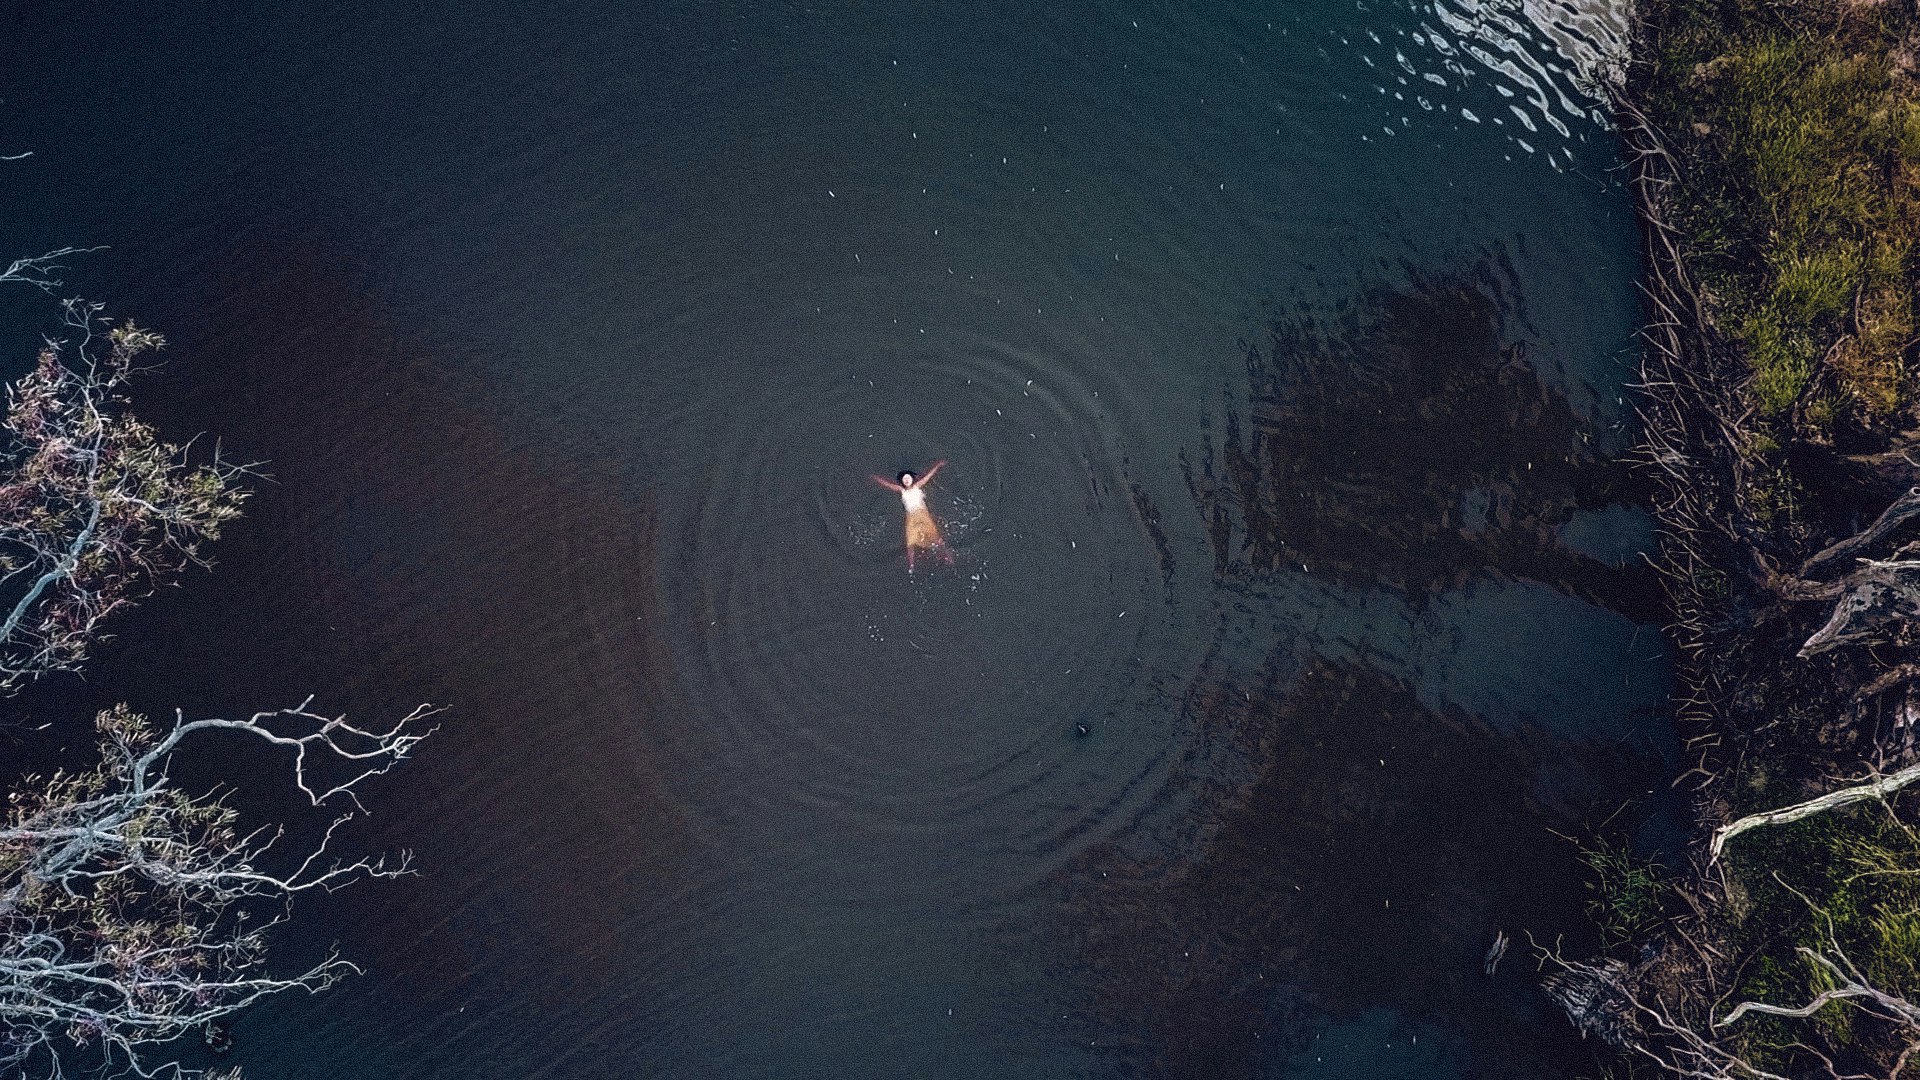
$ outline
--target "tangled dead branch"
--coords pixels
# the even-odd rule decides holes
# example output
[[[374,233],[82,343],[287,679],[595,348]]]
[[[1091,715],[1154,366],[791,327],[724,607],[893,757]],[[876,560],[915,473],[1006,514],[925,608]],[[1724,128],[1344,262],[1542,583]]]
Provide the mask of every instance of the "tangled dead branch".
[[[282,852],[283,828],[241,830],[236,813],[216,797],[195,796],[174,785],[168,769],[184,744],[221,731],[245,735],[290,754],[292,784],[315,807],[357,802],[356,787],[403,761],[430,731],[420,727],[436,710],[422,706],[390,725],[365,728],[309,711],[309,702],[236,720],[178,718],[165,734],[122,705],[97,717],[102,764],[89,771],[29,781],[17,788],[0,832],[0,1067],[59,1078],[63,1063],[82,1051],[98,1054],[101,1066],[141,1077],[186,1075],[176,1063],[150,1063],[152,1051],[271,994],[297,989],[316,993],[358,968],[334,954],[300,973],[272,975],[265,967],[268,932],[286,919],[294,895],[408,873],[408,855],[338,860],[328,849],[352,810],[337,815],[303,851]]]
[[[1555,968],[1542,978],[1545,991],[1566,1011],[1584,1037],[1591,1034],[1620,1051],[1651,1062],[1666,1072],[1693,1080],[1787,1080],[1791,1079],[1760,1067],[1699,1031],[1706,1026],[1685,1015],[1684,1008],[1642,988],[1636,972],[1617,960],[1567,961],[1555,951],[1542,951],[1541,959]]]

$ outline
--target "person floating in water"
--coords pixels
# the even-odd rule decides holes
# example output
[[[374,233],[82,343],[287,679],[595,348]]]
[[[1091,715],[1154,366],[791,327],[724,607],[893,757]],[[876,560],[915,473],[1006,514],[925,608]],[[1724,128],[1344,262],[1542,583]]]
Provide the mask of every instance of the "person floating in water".
[[[952,565],[953,557],[926,505],[925,488],[945,463],[942,459],[934,463],[924,475],[918,477],[910,471],[901,472],[896,483],[876,475],[872,478],[881,485],[899,493],[905,510],[905,532],[908,573],[913,572],[917,552],[925,552]]]

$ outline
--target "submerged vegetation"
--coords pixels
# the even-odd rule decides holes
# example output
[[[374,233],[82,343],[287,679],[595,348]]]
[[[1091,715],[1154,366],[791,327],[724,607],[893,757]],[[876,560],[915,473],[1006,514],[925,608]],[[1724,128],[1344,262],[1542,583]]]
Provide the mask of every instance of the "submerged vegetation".
[[[1656,926],[1663,914],[1671,888],[1658,861],[1636,854],[1629,843],[1597,838],[1578,847],[1579,856],[1591,873],[1587,911],[1609,946],[1631,941]]]

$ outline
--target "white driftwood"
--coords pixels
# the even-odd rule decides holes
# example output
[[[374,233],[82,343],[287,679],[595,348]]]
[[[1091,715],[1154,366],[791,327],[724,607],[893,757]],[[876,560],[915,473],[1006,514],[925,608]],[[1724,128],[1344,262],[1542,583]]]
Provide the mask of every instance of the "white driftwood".
[[[1790,823],[1829,810],[1865,801],[1883,801],[1889,796],[1920,779],[1920,765],[1913,765],[1901,770],[1831,792],[1807,801],[1779,809],[1746,816],[1716,830],[1710,844],[1710,861],[1717,861],[1728,841],[1743,833],[1759,827]]]

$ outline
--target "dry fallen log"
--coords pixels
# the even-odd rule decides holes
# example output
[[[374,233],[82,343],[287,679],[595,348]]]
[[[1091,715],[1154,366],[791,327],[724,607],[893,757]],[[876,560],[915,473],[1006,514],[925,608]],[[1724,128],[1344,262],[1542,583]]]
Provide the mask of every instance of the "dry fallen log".
[[[1920,516],[1920,486],[1910,489],[1893,502],[1868,528],[1853,536],[1835,543],[1806,560],[1799,572],[1801,577],[1810,577],[1832,567],[1847,558],[1870,549],[1915,516]]]
[[[1861,560],[1861,568],[1844,580],[1845,591],[1834,605],[1825,624],[1805,641],[1798,653],[1799,657],[1806,658],[1844,644],[1887,640],[1910,620],[1920,615],[1920,561],[1906,560],[1891,561]]]

